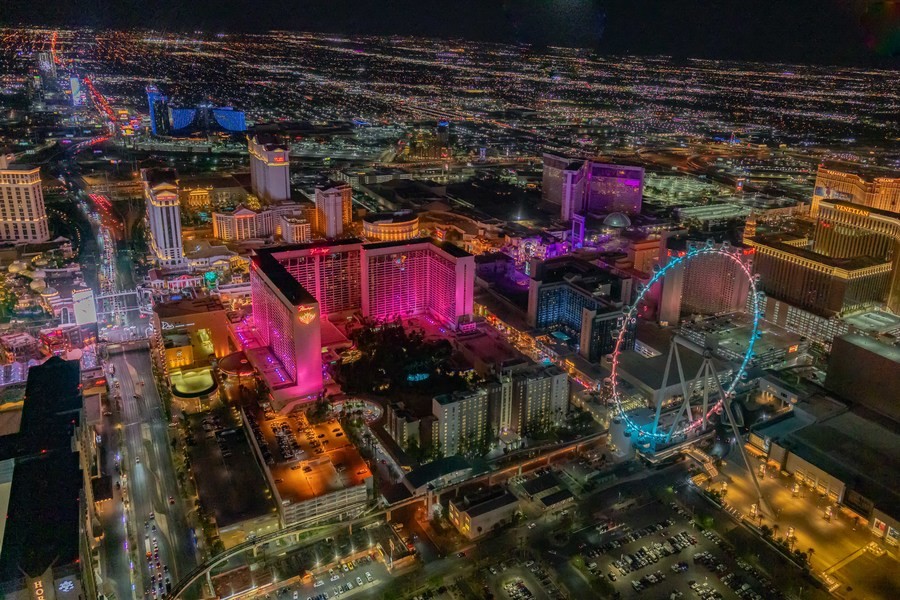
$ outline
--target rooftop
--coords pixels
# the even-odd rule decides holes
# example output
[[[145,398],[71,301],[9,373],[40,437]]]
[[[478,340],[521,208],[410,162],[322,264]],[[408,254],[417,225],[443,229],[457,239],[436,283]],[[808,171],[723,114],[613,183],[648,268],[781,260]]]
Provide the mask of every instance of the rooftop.
[[[251,258],[252,264],[269,279],[272,283],[285,297],[289,302],[295,306],[307,304],[314,304],[318,301],[303,287],[270,252],[261,251]]]
[[[267,421],[261,410],[257,415],[257,423],[273,457],[282,457],[273,428],[287,428],[298,445],[299,459],[279,462],[269,467],[281,500],[293,503],[300,503],[330,493],[365,484],[372,475],[356,447],[350,441],[338,421],[332,420],[316,424],[309,423],[304,413],[293,413],[287,417],[279,415]]]
[[[476,499],[463,510],[473,518],[494,511],[509,505],[518,503],[518,498],[508,491],[502,489],[498,489],[489,494]]]
[[[574,497],[572,493],[568,489],[563,489],[556,492],[549,494],[541,499],[541,503],[548,508],[555,506],[565,501]]]
[[[180,300],[160,303],[154,306],[154,312],[161,318],[172,318],[216,311],[224,311],[225,309],[219,298],[211,296],[203,296],[196,298],[187,298]]]
[[[441,458],[426,464],[413,470],[406,475],[407,482],[415,489],[425,486],[443,477],[454,473],[472,468],[471,463],[463,457],[459,455],[455,455],[449,457]]]
[[[418,216],[414,212],[407,210],[408,211],[387,212],[369,213],[364,217],[364,221],[371,223],[395,223],[395,224],[412,222],[418,218]]]
[[[266,494],[267,489],[265,480],[243,430],[239,428],[228,428],[217,432],[211,437],[203,434],[199,416],[191,417],[191,424],[195,434],[196,445],[190,447],[191,469],[197,474],[198,490],[201,501],[214,515],[218,528],[225,528],[241,521],[271,513],[276,508],[271,496]],[[226,458],[222,454],[226,451],[231,455]]]
[[[897,368],[900,368],[900,347],[887,344],[880,341],[875,338],[860,334],[852,333],[840,337],[845,342],[866,350],[880,357],[899,364]]]
[[[850,487],[874,502],[876,507],[895,517],[900,516],[900,491],[895,487],[894,476],[900,469],[900,436],[873,420],[867,419],[853,412],[845,412],[822,422],[812,424],[788,435],[781,444],[794,453],[839,478]]]
[[[868,256],[862,256],[850,258],[838,258],[830,257],[786,243],[790,240],[778,234],[770,235],[756,236],[752,238],[753,242],[759,245],[768,247],[833,268],[854,271],[884,264],[888,261]]]
[[[526,481],[522,485],[523,488],[531,497],[541,493],[558,487],[561,483],[556,474],[551,471],[543,474],[535,479]]]
[[[179,177],[177,181],[179,188],[184,189],[242,187],[241,184],[234,176],[226,174],[208,174],[204,175],[192,175]]]
[[[37,576],[52,565],[62,566],[74,563],[79,557],[79,496],[83,483],[78,456],[72,449],[72,436],[80,421],[82,402],[79,362],[50,357],[45,363],[29,368],[21,426],[18,432],[0,438],[0,460],[15,459],[0,562],[0,581],[20,578],[23,570],[31,576]]]

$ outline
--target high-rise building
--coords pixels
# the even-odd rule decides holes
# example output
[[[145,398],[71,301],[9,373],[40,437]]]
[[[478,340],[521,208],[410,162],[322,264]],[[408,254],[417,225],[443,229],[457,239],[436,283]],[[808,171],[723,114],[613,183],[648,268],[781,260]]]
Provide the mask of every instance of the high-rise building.
[[[468,322],[473,312],[473,296],[475,267],[474,256],[449,243],[439,243],[429,239],[420,238],[403,242],[386,242],[363,245],[362,292],[362,314],[378,319],[390,319],[422,314],[430,315],[444,326],[455,329]]]
[[[619,212],[630,215],[640,214],[642,203],[644,169],[639,167],[597,163],[590,161],[585,165],[584,206],[584,211],[591,213],[608,213]]]
[[[352,223],[352,189],[349,184],[332,182],[325,186],[317,187],[315,191],[315,203],[318,216],[318,225],[321,234],[330,239],[338,238],[343,232],[344,227]]]
[[[575,213],[581,210],[583,194],[583,171],[584,161],[559,156],[545,153],[543,157],[542,192],[542,201],[560,206],[561,215],[564,220],[570,220]]]
[[[184,262],[180,206],[176,181],[177,175],[173,169],[142,169],[141,174],[146,204],[146,215],[149,226],[150,248],[160,266],[178,266]]]
[[[683,262],[671,268],[660,283],[658,318],[659,322],[674,325],[679,323],[682,316],[691,314],[704,315],[741,311],[745,307],[749,290],[749,283],[742,269],[730,258],[717,254],[700,255],[688,262]],[[659,265],[664,267],[670,261],[696,248],[703,248],[706,242],[675,237],[667,239],[664,252]],[[748,250],[748,256],[753,252]]]
[[[45,208],[39,167],[17,164],[13,164],[13,155],[0,155],[0,240],[18,242],[40,243],[50,240],[48,221]]]
[[[153,84],[146,87],[151,131],[154,135],[166,136],[171,135],[186,135],[198,132],[206,133],[213,132],[235,133],[247,131],[244,112],[229,106],[218,107],[208,103],[202,103],[189,107],[173,105]]]
[[[324,316],[337,319],[357,311],[376,320],[426,314],[440,322],[442,326],[454,329],[470,321],[473,309],[474,271],[474,256],[450,244],[437,242],[429,238],[419,238],[411,241],[364,244],[356,238],[323,244],[319,243],[263,248],[257,253],[271,255],[285,269],[287,273],[316,299]]]
[[[607,214],[617,212],[632,215],[640,214],[642,203],[644,168],[640,167],[607,164],[591,161],[576,160],[551,154],[544,154],[542,196],[544,201],[559,206],[562,219],[568,221],[576,214],[587,213]]]
[[[283,241],[290,244],[307,243],[311,241],[312,237],[312,230],[311,223],[299,213],[280,214],[277,227],[280,231],[281,235]]]
[[[608,271],[581,259],[568,256],[548,260],[534,265],[531,270],[532,275],[529,284],[528,311],[528,324],[536,329],[578,339],[579,354],[594,362],[614,349],[615,340],[612,334],[622,327],[624,316],[623,304],[630,299],[632,279],[620,277]],[[630,327],[626,347],[634,346],[633,331]]]
[[[268,348],[281,364],[287,376],[281,383],[296,386],[298,396],[317,393],[322,387],[322,367],[320,317],[319,302],[290,274],[272,253],[262,252],[252,258],[250,274],[254,325],[262,343]]]
[[[543,428],[558,425],[562,422],[568,412],[569,396],[569,382],[567,373],[555,365],[539,365],[531,363],[522,363],[502,368],[494,380],[488,382],[490,424],[495,434],[504,435],[514,432],[523,437]]]
[[[248,149],[250,156],[251,187],[254,194],[261,200],[268,202],[281,202],[289,200],[291,196],[290,177],[290,148],[273,134],[264,132],[254,134],[248,137]]]
[[[488,405],[488,394],[486,389],[481,388],[471,391],[460,391],[438,396],[433,399],[433,414],[435,418],[432,424],[432,442],[444,457],[467,453],[477,448],[484,443],[489,432]]]
[[[900,313],[900,212],[868,207],[839,200],[831,200],[821,197],[814,199],[811,214],[816,220],[816,225],[812,250],[825,256],[837,258],[873,257],[891,262],[891,280],[885,301],[889,309]]]
[[[821,316],[830,317],[849,311],[868,307],[886,300],[891,283],[892,265],[887,259],[867,256],[848,258],[834,258],[806,249],[810,241],[785,234],[774,234],[765,236],[756,236],[746,241],[754,250],[753,271],[760,276],[759,287],[772,297]]]
[[[815,215],[819,203],[823,200],[834,202],[844,202],[863,207],[896,213],[900,213],[900,178],[878,178],[866,179],[857,174],[849,173],[825,168],[820,166],[818,170],[814,189],[812,211]]]
[[[71,100],[73,106],[82,106],[84,103],[84,97],[82,92],[80,79],[77,77],[70,77],[70,82]]]
[[[148,108],[151,131],[153,135],[168,135],[170,131],[169,111],[166,97],[161,93],[156,86],[151,85],[146,88],[148,103]]]

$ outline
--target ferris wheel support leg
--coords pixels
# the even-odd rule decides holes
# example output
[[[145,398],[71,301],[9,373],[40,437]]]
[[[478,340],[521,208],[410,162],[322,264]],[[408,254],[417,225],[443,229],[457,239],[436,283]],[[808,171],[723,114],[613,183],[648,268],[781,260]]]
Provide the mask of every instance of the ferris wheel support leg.
[[[771,515],[772,511],[762,492],[760,484],[755,471],[750,464],[743,442],[731,409],[731,397],[725,393],[717,379],[717,383],[722,397],[722,406],[727,417],[734,436],[735,441],[745,466],[749,472],[757,493],[760,510],[768,509]]]
[[[658,427],[661,415],[661,411],[663,403],[661,399],[659,399],[656,404],[655,416],[652,431],[653,446],[655,450]],[[673,354],[675,351],[675,346],[673,343],[670,348],[663,374],[662,384],[664,388],[667,386],[672,362]],[[665,440],[668,441],[671,434],[671,429]]]

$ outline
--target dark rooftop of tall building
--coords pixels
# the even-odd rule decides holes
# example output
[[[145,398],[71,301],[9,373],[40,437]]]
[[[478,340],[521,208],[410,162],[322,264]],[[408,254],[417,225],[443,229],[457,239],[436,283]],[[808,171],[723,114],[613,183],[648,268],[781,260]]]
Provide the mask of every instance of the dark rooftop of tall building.
[[[317,303],[313,295],[302,286],[270,252],[261,252],[251,258],[253,265],[257,268],[272,282],[291,304],[297,306]]]
[[[0,582],[21,578],[23,571],[31,576],[38,576],[50,567],[64,567],[76,563],[79,557],[80,494],[83,483],[78,455],[72,451],[72,436],[80,421],[83,404],[80,387],[80,367],[78,362],[53,357],[29,370],[21,425],[18,433],[0,437],[0,459],[12,466],[11,476],[12,480],[0,561]]]
[[[204,296],[194,298],[189,298],[156,304],[153,311],[161,318],[170,318],[210,312],[224,310],[224,306],[218,297]]]

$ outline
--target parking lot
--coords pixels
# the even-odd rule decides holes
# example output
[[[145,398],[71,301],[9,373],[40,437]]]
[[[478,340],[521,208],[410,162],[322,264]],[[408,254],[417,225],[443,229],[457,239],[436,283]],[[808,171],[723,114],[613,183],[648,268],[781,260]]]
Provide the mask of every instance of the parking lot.
[[[581,551],[585,565],[592,575],[605,578],[624,596],[651,596],[663,598],[700,598],[704,600],[717,600],[727,598],[742,598],[751,600],[776,599],[783,597],[764,576],[743,560],[736,558],[734,550],[715,533],[694,528],[690,521],[690,515],[673,502],[668,507],[655,503],[637,509],[621,519],[625,523],[618,523],[611,533],[601,534],[602,543],[586,543]],[[641,525],[634,530],[632,524]],[[595,534],[589,539],[597,539]]]
[[[282,598],[290,600],[324,600],[353,595],[363,591],[371,590],[387,581],[389,577],[386,567],[372,554],[352,560],[342,561],[330,568],[314,571],[300,583],[285,586],[263,597],[275,600]]]
[[[556,600],[564,597],[551,576],[549,568],[544,564],[531,558],[522,559],[517,557],[491,564],[483,570],[482,574],[487,582],[487,587],[496,598],[518,600]]]

